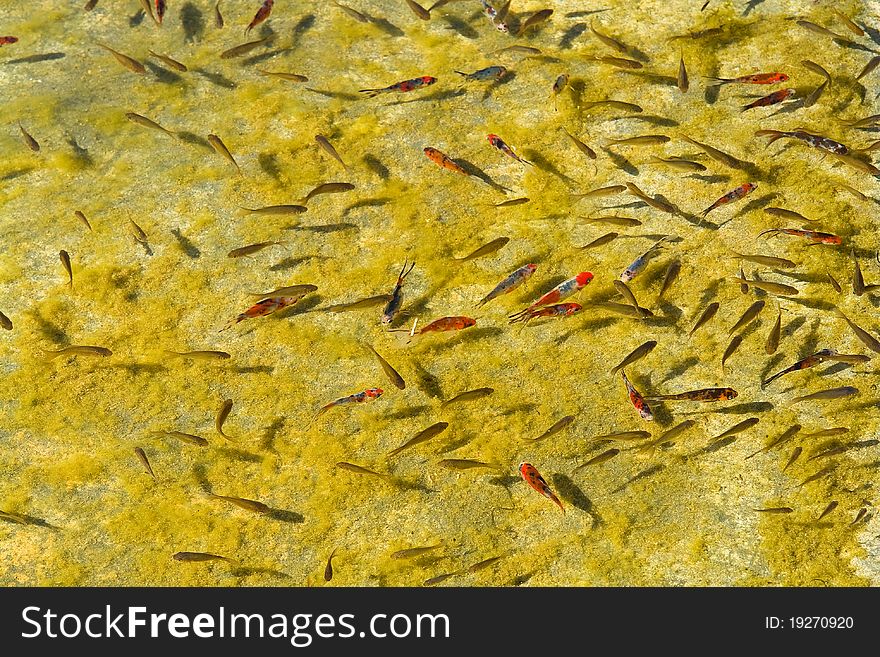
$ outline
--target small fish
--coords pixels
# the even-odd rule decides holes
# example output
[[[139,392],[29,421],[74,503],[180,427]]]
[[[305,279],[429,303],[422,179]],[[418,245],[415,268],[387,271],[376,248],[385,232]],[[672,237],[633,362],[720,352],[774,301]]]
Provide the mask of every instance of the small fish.
[[[793,451],[791,456],[785,466],[783,467],[782,472],[784,472],[799,458],[802,453],[802,447],[798,446]]]
[[[438,545],[410,548],[394,552],[389,556],[393,559],[409,559],[418,557],[440,548],[444,545],[441,541]]]
[[[620,315],[633,318],[642,319],[649,318],[654,316],[652,312],[646,308],[642,307],[637,310],[631,305],[612,302],[595,302],[590,305],[593,309],[605,310]]]
[[[832,500],[825,508],[817,519],[818,522],[820,520],[835,510],[839,504],[837,500]]]
[[[558,96],[569,84],[570,77],[568,73],[564,73],[559,75],[554,82],[552,89],[553,96]]]
[[[589,466],[600,464],[606,462],[619,454],[620,450],[616,448],[612,448],[592,458],[586,462],[576,467],[574,471],[576,472]]]
[[[862,296],[865,292],[865,283],[858,260],[855,256],[854,249],[851,253],[854,261],[854,270],[852,284],[853,293],[857,296]]]
[[[387,478],[388,475],[374,471],[365,467],[346,462],[337,462],[335,467],[357,474],[376,476],[382,478]]]
[[[636,104],[610,99],[605,100],[589,102],[582,104],[583,109],[591,109],[600,106],[605,106],[617,109],[639,113],[643,112],[643,108]]]
[[[635,70],[643,68],[643,64],[639,61],[626,58],[617,57],[608,55],[602,56],[594,56],[590,58],[596,61],[600,61],[607,64],[621,68]]]
[[[764,300],[758,300],[751,305],[729,331],[728,334],[729,335],[744,327],[755,319],[765,307],[766,303]]]
[[[59,254],[60,259],[69,277],[69,285],[72,290],[74,283],[71,261],[70,257],[67,251],[61,250]]]
[[[682,53],[680,60],[680,64],[678,73],[677,78],[677,86],[682,93],[687,93],[689,86],[689,81],[685,64]]]
[[[208,134],[208,143],[213,147],[216,152],[225,158],[234,165],[240,174],[242,173],[238,164],[231,153],[223,142],[220,137],[214,134]]]
[[[841,318],[845,320],[858,339],[867,347],[876,353],[880,353],[880,340],[878,340],[872,335],[851,321],[839,308],[835,307],[835,311]]]
[[[73,345],[55,351],[49,350],[43,350],[48,360],[52,360],[62,356],[94,356],[107,357],[112,356],[112,351],[106,347],[85,345]]]
[[[19,39],[14,36],[0,36],[0,47],[11,44],[17,43]]]
[[[783,234],[805,238],[816,244],[838,245],[842,243],[842,237],[835,235],[816,231],[787,228],[776,228],[763,231],[757,236],[768,234],[772,235]]]
[[[775,73],[763,73],[751,74],[734,78],[726,78],[708,77],[707,79],[713,80],[713,86],[720,86],[732,83],[766,85],[789,81],[789,76],[784,73],[773,72]]]
[[[209,444],[205,438],[187,433],[176,431],[154,431],[150,434],[156,435],[173,437],[188,443],[204,447]]]
[[[720,308],[720,304],[717,302],[713,302],[706,308],[689,333],[689,337],[702,326],[712,319]]]
[[[549,19],[553,13],[553,9],[542,9],[529,16],[526,20],[522,22],[516,35],[521,37],[526,30],[539,24]]]
[[[809,222],[814,221],[797,212],[782,208],[772,207],[766,207],[763,211],[774,216],[778,216],[787,219]]]
[[[274,33],[262,39],[257,40],[238,45],[223,52],[219,55],[220,59],[229,59],[242,56],[250,52],[260,46],[268,44],[274,37]]]
[[[596,436],[593,438],[598,442],[606,441],[608,440],[631,441],[643,440],[651,437],[650,432],[644,431],[622,431]]]
[[[432,586],[441,583],[446,580],[459,574],[460,574],[460,570],[455,572],[442,574],[428,579],[423,582],[423,586]]]
[[[74,212],[74,216],[78,219],[91,231],[92,227],[89,221],[81,211],[78,210]]]
[[[515,45],[507,47],[495,51],[491,54],[516,53],[528,55],[538,55],[543,54],[541,50],[535,47],[519,45]]]
[[[507,144],[497,135],[493,134],[489,134],[487,138],[490,144],[516,161],[529,166],[534,166],[532,163],[525,160],[516,154],[511,147]]]
[[[141,126],[163,132],[173,137],[176,137],[175,133],[165,128],[157,123],[146,117],[132,112],[125,113],[127,119]]]
[[[713,147],[695,140],[685,135],[683,139],[689,143],[700,148],[710,157],[731,168],[738,169],[748,168],[749,164]]]
[[[494,253],[502,248],[510,241],[510,237],[499,237],[478,248],[466,256],[452,259],[458,262],[467,262],[478,258],[487,255]]]
[[[832,464],[820,470],[803,481],[798,487],[802,487],[807,484],[817,480],[829,474],[836,468],[836,464]]]
[[[465,572],[470,573],[474,573],[489,567],[503,558],[507,555],[499,555],[481,561],[467,568]]]
[[[234,564],[236,560],[223,556],[209,553],[191,552],[178,552],[173,555],[173,559],[178,561],[191,562],[222,561]]]
[[[97,4],[98,0],[88,0],[88,1],[84,7],[84,11],[90,11],[94,9]]]
[[[321,416],[332,408],[340,405],[354,403],[363,403],[381,397],[384,391],[380,388],[369,388],[367,390],[344,397],[339,398],[327,404],[320,408],[315,417]]]
[[[688,401],[705,402],[728,401],[737,397],[739,393],[731,388],[709,388],[668,395],[658,395],[646,396],[645,399],[649,401]]]
[[[308,82],[309,78],[305,75],[287,72],[259,70],[258,72],[263,76],[272,77],[295,82]]]
[[[336,313],[375,307],[379,305],[386,304],[392,299],[392,295],[388,294],[383,294],[361,299],[351,302],[340,304],[331,305],[324,308],[324,311]]]
[[[499,469],[499,466],[475,460],[467,459],[445,459],[438,462],[438,465],[447,469],[456,470],[465,470],[482,468]]]
[[[446,401],[441,404],[441,408],[444,408],[451,404],[456,403],[481,399],[494,393],[494,388],[489,387],[480,388],[463,392]]]
[[[324,573],[324,578],[325,582],[331,581],[333,576],[333,572],[332,561],[338,549],[339,548],[334,548],[330,554],[328,558]]]
[[[492,207],[497,208],[504,208],[516,206],[528,203],[530,199],[526,197],[511,199],[493,205]]]
[[[248,293],[249,296],[261,298],[261,299],[279,297],[298,297],[300,298],[306,294],[316,291],[319,287],[309,284],[300,284],[280,288],[266,293]]]
[[[403,302],[403,284],[405,279],[411,272],[415,265],[414,261],[407,270],[408,259],[406,260],[400,272],[395,286],[390,299],[384,308],[381,319],[381,323],[385,325],[392,323],[394,319],[399,312]]]
[[[417,319],[409,333],[411,337],[433,332],[442,332],[463,330],[472,327],[476,325],[476,320],[472,318],[464,316],[446,316],[435,320],[427,324],[417,331],[416,328]]]
[[[630,400],[643,420],[648,421],[653,421],[654,417],[645,399],[632,385],[626,375],[624,370],[621,370],[622,378],[626,388]]]
[[[609,243],[616,239],[620,235],[615,232],[609,232],[597,238],[591,242],[578,248],[582,249],[582,250],[600,247]]]
[[[561,303],[530,310],[524,314],[510,320],[509,324],[520,323],[528,324],[532,319],[536,319],[550,317],[568,317],[582,310],[582,306],[577,303]]]
[[[39,152],[41,149],[40,145],[23,127],[19,121],[18,125],[21,134],[28,148],[34,152]]]
[[[792,365],[771,376],[762,382],[762,388],[778,378],[789,373],[811,368],[824,362],[827,358],[837,352],[827,349],[823,349],[798,361]]]
[[[592,22],[590,25],[590,30],[594,36],[595,36],[604,44],[624,54],[629,53],[629,48],[627,45],[616,39],[600,32],[596,30]]]
[[[584,218],[587,223],[602,223],[622,227],[634,227],[642,225],[641,221],[633,218],[618,216],[600,216],[598,217],[586,217]]]
[[[394,386],[401,390],[405,389],[406,385],[404,380],[400,374],[376,351],[372,345],[366,344],[365,346],[372,352],[379,362],[386,376],[387,376]]]
[[[208,496],[212,499],[229,502],[238,507],[253,512],[263,514],[270,512],[271,508],[265,504],[254,500],[243,498],[218,495],[212,493],[208,493]]]
[[[98,46],[111,53],[114,57],[121,65],[138,74],[146,74],[146,69],[143,64],[134,59],[115,50],[101,43],[97,43]]]
[[[340,164],[341,164],[346,171],[348,171],[348,167],[342,159],[334,147],[327,138],[322,135],[316,135],[315,138],[316,143],[326,152]]]
[[[565,130],[566,134],[580,151],[589,158],[593,160],[597,159],[597,155],[594,150],[585,143]]]
[[[148,50],[149,54],[153,57],[161,61],[171,68],[180,72],[187,72],[188,70],[187,66],[180,62],[168,56],[157,53],[151,50]]]
[[[495,28],[500,32],[505,33],[509,33],[509,27],[508,25],[494,8],[485,0],[480,0],[483,7],[483,10],[486,15]]]
[[[622,185],[612,185],[590,190],[590,191],[578,194],[574,194],[573,197],[578,199],[609,196],[618,194],[626,190],[626,186]]]
[[[671,138],[664,135],[641,135],[627,138],[612,140],[608,142],[608,145],[625,145],[629,146],[650,145],[657,145],[669,142]]]
[[[496,65],[484,68],[471,73],[467,73],[460,71],[454,71],[465,78],[466,80],[473,81],[499,80],[507,74],[507,67]]]
[[[746,282],[745,275],[742,265],[740,263],[739,272],[739,277],[741,280],[740,286],[740,290],[743,295],[747,295],[750,289],[748,283]]]
[[[627,283],[634,279],[647,265],[652,256],[662,247],[662,243],[668,238],[668,236],[660,239],[651,247],[628,266],[620,276],[619,280],[624,283]]]
[[[623,282],[619,280],[614,280],[613,284],[617,292],[623,296],[626,301],[631,304],[637,313],[641,314],[641,308],[629,287]]]
[[[679,275],[681,270],[681,261],[677,258],[672,260],[667,268],[661,287],[661,289],[658,295],[657,302],[659,303],[665,294]]]
[[[781,308],[778,312],[777,319],[767,338],[765,345],[765,351],[769,356],[775,353],[779,344],[781,333]]]
[[[822,26],[807,20],[797,20],[796,24],[815,33],[837,39],[844,39],[844,37]]]
[[[182,352],[170,351],[166,350],[165,353],[183,358],[206,361],[225,360],[230,359],[231,355],[225,351],[205,350]]]
[[[756,425],[761,420],[753,417],[738,423],[717,436],[713,437],[713,441],[737,435]]]
[[[858,80],[868,75],[875,70],[880,63],[880,55],[878,55],[873,57],[869,60],[855,79]]]
[[[274,4],[274,0],[264,0],[264,1],[245,30],[245,34],[249,33],[251,29],[268,19]]]
[[[627,181],[626,186],[630,193],[634,195],[652,207],[661,211],[672,214],[675,214],[677,210],[675,206],[668,202],[651,196],[643,191],[633,183]]]
[[[420,19],[426,21],[430,20],[431,16],[430,11],[426,9],[417,3],[413,0],[406,0],[407,4],[414,14]]]
[[[426,147],[422,150],[430,160],[439,166],[448,170],[470,177],[472,175],[444,153],[433,147]]]
[[[521,315],[527,314],[540,307],[550,305],[563,300],[580,291],[593,280],[593,274],[590,272],[580,272],[576,276],[561,283],[548,292],[543,295],[524,310],[509,316],[512,319]]]
[[[224,26],[224,20],[220,10],[220,0],[218,0],[214,8],[215,27],[218,29],[222,29]]]
[[[835,8],[832,8],[832,12],[836,14],[844,23],[850,31],[854,34],[858,36],[864,36],[865,34],[864,30],[847,16]]]
[[[389,93],[403,93],[430,86],[436,82],[437,78],[430,76],[421,76],[421,77],[405,80],[383,88],[365,89],[359,90],[359,93],[363,93],[370,97],[374,97],[380,94]]]
[[[425,442],[444,432],[448,428],[449,423],[440,421],[424,429],[415,435],[415,436],[399,447],[389,452],[388,456],[394,456],[398,454],[402,451],[408,448]]]
[[[345,182],[330,182],[319,185],[310,191],[301,201],[304,205],[315,196],[326,194],[344,193],[355,189],[355,185]]]
[[[651,161],[658,164],[662,164],[676,170],[688,173],[697,173],[706,171],[707,167],[704,165],[694,161],[677,158],[663,158],[652,156]]]
[[[644,343],[635,349],[629,354],[617,365],[610,370],[610,374],[614,374],[629,365],[647,356],[656,346],[657,342],[653,340]]]
[[[352,18],[362,23],[370,23],[371,19],[367,16],[348,6],[341,4],[335,1],[334,4]]]
[[[143,449],[139,447],[135,447],[134,451],[145,470],[155,481],[157,478],[153,471],[146,454]]]
[[[784,131],[763,129],[755,132],[755,136],[769,136],[768,142],[768,146],[777,140],[783,138],[792,138],[797,139],[807,144],[812,147],[837,155],[846,155],[849,151],[848,147],[834,140],[800,129],[792,131]]]
[[[721,363],[723,369],[726,362],[729,358],[733,355],[740,345],[742,341],[742,335],[738,334],[732,338],[723,355]]]
[[[252,306],[232,320],[222,329],[220,329],[221,332],[242,321],[249,319],[267,316],[295,304],[303,296],[285,296],[265,298]]]
[[[572,424],[575,419],[575,415],[569,415],[563,417],[555,423],[541,435],[534,439],[536,441],[550,437],[558,433]]]
[[[161,25],[163,21],[164,16],[167,7],[166,0],[155,0],[155,11],[156,19],[159,25]]]
[[[768,513],[775,514],[785,514],[792,513],[793,509],[789,507],[775,507],[771,508],[753,509],[753,511],[758,512]]]
[[[834,290],[839,294],[842,292],[842,288],[837,280],[828,272],[826,272],[826,275],[830,284],[831,284]]]
[[[302,205],[294,205],[275,205],[258,208],[249,208],[241,207],[240,209],[245,212],[252,214],[265,215],[290,215],[303,213],[307,211],[307,207]]]
[[[258,252],[270,246],[283,244],[283,242],[275,241],[269,241],[265,242],[257,243],[234,249],[228,252],[227,257],[234,258],[250,255]]]
[[[534,466],[526,462],[520,464],[519,471],[522,477],[531,488],[553,501],[564,513],[565,511],[561,501],[553,492],[545,480]]]
[[[805,401],[830,400],[851,396],[859,394],[858,388],[850,386],[841,387],[823,390],[815,393],[797,397],[791,403],[797,403]]]
[[[731,277],[745,286],[750,285],[758,289],[760,289],[772,294],[784,296],[791,296],[799,294],[799,290],[793,286],[769,281],[751,280],[747,279],[742,276]]]
[[[744,183],[735,189],[722,196],[706,209],[701,212],[701,217],[705,217],[713,210],[721,206],[740,199],[746,196],[757,188],[757,183]]]
[[[222,428],[224,423],[232,409],[234,400],[228,399],[223,401],[217,412],[215,420],[215,427],[218,433],[223,437],[231,441],[231,437],[224,433]]]
[[[696,424],[695,420],[685,420],[674,427],[661,434],[658,438],[643,445],[637,449],[641,452],[652,452],[657,445],[664,446],[673,445],[675,440],[683,433]]]
[[[4,313],[0,312],[0,326],[6,330],[13,330],[13,323]]]

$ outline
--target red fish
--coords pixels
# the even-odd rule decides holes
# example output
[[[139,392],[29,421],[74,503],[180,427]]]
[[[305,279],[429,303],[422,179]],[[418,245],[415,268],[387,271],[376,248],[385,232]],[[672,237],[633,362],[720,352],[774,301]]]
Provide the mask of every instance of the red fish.
[[[238,323],[247,319],[267,316],[277,311],[292,305],[296,303],[303,295],[288,297],[273,297],[264,299],[258,302],[229,322],[221,331],[221,332]]]
[[[414,326],[410,332],[411,336],[420,335],[431,332],[441,332],[461,330],[474,326],[477,320],[464,316],[449,316],[440,318],[424,326],[416,332]]]
[[[565,510],[560,500],[553,492],[547,483],[534,466],[525,462],[520,464],[519,469],[520,474],[529,486],[544,496],[552,500],[565,514]]]
[[[316,416],[317,417],[327,412],[329,409],[339,405],[353,403],[363,403],[374,399],[378,399],[384,392],[381,388],[371,388],[364,391],[334,400],[321,408],[318,412]]]
[[[423,76],[416,78],[403,81],[384,88],[368,89],[359,90],[360,93],[365,93],[369,98],[384,93],[400,92],[401,93],[407,92],[434,84],[438,79],[430,76]]]
[[[18,42],[18,38],[14,36],[2,36],[0,39],[0,46],[11,44]]]
[[[590,272],[581,272],[573,278],[564,281],[548,292],[541,297],[524,310],[509,316],[512,319],[527,314],[540,307],[556,303],[578,292],[593,280],[594,275]]]
[[[489,134],[487,137],[490,144],[520,163],[533,166],[531,163],[521,158],[497,135],[493,134]]]
[[[760,84],[765,85],[774,84],[787,81],[789,78],[788,74],[775,72],[773,73],[761,73],[748,75],[735,78],[725,78],[709,77],[708,79],[713,80],[715,85],[719,86],[730,83]]]
[[[796,93],[795,89],[788,88],[780,90],[758,99],[751,103],[741,108],[743,112],[756,107],[763,107],[779,103],[784,101],[791,97]]]
[[[444,153],[433,147],[426,147],[422,150],[428,158],[439,166],[463,175],[470,176],[470,174],[462,167],[456,163]]]
[[[786,228],[777,228],[775,229],[769,229],[762,232],[758,236],[766,234],[777,234],[781,233],[794,236],[803,237],[811,241],[815,244],[839,245],[843,242],[841,237],[833,234],[809,230]]]
[[[510,320],[510,324],[521,322],[527,323],[533,319],[547,317],[567,317],[576,313],[582,309],[581,305],[577,303],[563,303],[552,305],[536,309]]]
[[[654,419],[653,413],[642,395],[634,388],[626,376],[625,371],[621,370],[623,381],[624,382],[630,399],[633,405],[639,413],[642,418],[647,421],[653,421]]]
[[[166,4],[166,0],[155,0],[156,17],[159,24],[162,25],[163,18],[167,8]]]
[[[247,27],[245,31],[247,33],[252,29],[267,19],[270,14],[274,4],[274,0],[265,0],[255,15],[253,19]],[[159,0],[157,0],[158,5]]]
[[[708,208],[701,213],[701,216],[704,217],[713,210],[723,205],[742,198],[750,193],[757,188],[757,183],[745,183],[720,198],[716,201]]]

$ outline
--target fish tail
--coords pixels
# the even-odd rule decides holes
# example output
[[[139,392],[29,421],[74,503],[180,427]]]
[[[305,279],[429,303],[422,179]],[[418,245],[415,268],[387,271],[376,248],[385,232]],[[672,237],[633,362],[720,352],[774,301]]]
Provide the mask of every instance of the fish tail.
[[[382,93],[382,89],[363,89],[358,92],[363,93],[366,97],[371,98],[376,96]]]
[[[769,136],[770,138],[767,143],[767,147],[768,146],[773,143],[777,140],[785,136],[784,132],[776,130],[766,130],[760,130],[755,133],[756,136]]]
[[[464,77],[468,77],[469,74],[456,70],[454,70],[454,72]]]
[[[707,79],[712,81],[711,86],[721,86],[725,84],[735,81],[732,79],[715,77],[711,76],[703,76]]]

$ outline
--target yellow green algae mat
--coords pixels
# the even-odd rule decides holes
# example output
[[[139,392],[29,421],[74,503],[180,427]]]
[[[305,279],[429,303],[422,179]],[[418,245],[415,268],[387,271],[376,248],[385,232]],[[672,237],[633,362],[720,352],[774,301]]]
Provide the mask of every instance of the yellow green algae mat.
[[[515,0],[506,7],[470,0],[421,6],[405,1],[331,3],[179,0],[152,2],[41,0],[0,6],[2,108],[0,329],[0,583],[7,585],[465,585],[863,585],[880,583],[876,481],[878,470],[878,170],[871,164],[877,131],[880,26],[874,2],[760,2]]]

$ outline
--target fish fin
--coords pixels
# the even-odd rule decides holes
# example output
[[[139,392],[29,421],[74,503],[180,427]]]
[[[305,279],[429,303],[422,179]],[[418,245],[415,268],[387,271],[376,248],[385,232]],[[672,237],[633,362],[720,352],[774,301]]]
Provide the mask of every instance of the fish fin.
[[[381,89],[363,89],[358,92],[365,94],[365,97],[370,98],[377,96],[381,93]]]
[[[714,81],[709,86],[722,86],[725,84],[733,82],[733,79],[720,78],[711,76],[704,76],[706,79]]]

